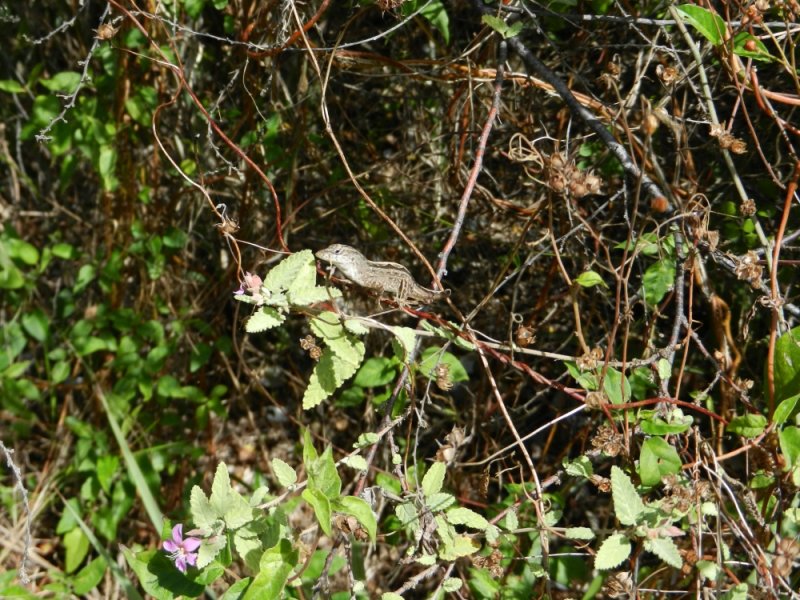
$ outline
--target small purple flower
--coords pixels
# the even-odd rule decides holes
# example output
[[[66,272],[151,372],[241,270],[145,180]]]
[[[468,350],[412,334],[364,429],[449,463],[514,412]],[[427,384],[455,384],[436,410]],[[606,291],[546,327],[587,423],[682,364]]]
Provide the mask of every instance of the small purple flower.
[[[183,524],[176,524],[172,531],[172,539],[163,541],[162,548],[169,553],[169,557],[173,560],[177,569],[184,573],[187,571],[187,565],[195,566],[198,555],[195,551],[201,546],[201,540],[193,537],[187,537],[184,541],[182,530]]]

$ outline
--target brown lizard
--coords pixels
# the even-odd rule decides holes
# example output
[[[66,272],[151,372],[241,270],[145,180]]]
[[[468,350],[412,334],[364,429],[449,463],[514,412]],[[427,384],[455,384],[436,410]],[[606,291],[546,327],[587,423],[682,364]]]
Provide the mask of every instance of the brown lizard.
[[[401,305],[407,300],[412,300],[426,304],[432,302],[442,296],[447,295],[449,291],[432,290],[421,286],[416,282],[410,272],[402,265],[392,262],[380,262],[368,260],[363,254],[354,248],[343,244],[334,244],[317,252],[316,257],[324,261],[328,262],[350,281],[365,288],[392,294]]]

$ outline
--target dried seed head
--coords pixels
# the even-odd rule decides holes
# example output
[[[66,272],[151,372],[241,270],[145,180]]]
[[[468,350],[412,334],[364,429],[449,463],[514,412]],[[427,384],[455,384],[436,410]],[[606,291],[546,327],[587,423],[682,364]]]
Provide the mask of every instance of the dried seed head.
[[[588,172],[585,177],[584,182],[589,194],[596,194],[600,193],[601,185],[601,179],[592,172]]]
[[[548,182],[548,186],[553,190],[558,193],[563,193],[566,189],[567,185],[567,181],[562,172],[555,172],[550,175]]]
[[[586,186],[583,181],[573,180],[569,185],[569,189],[570,193],[574,198],[578,199],[583,197],[588,194],[588,190]]]
[[[763,267],[758,263],[759,259],[757,254],[751,250],[745,256],[741,258],[736,266],[734,271],[738,279],[748,281],[753,288],[758,288],[760,284],[763,271]]]
[[[119,27],[115,28],[109,23],[103,23],[95,30],[96,38],[102,40],[109,40],[113,38],[117,33],[119,31]]]
[[[676,68],[670,66],[666,66],[659,64],[656,68],[656,74],[662,82],[666,85],[670,85],[675,82],[678,76],[678,72]]]
[[[445,363],[439,363],[435,368],[434,372],[436,379],[436,384],[439,389],[443,391],[448,391],[453,388],[453,384],[449,365]]]
[[[627,598],[632,595],[633,587],[633,578],[631,572],[620,572],[614,574],[607,579],[605,586],[606,593],[611,598]]]
[[[658,119],[652,112],[648,112],[642,119],[642,128],[647,135],[652,135],[658,128],[660,124]]]
[[[747,144],[742,140],[738,138],[734,138],[731,142],[730,149],[734,154],[744,154],[747,150]]]
[[[312,335],[308,335],[300,340],[300,345],[302,349],[308,351],[309,355],[313,360],[317,361],[321,358],[322,351],[316,343],[316,339]]]
[[[756,203],[752,198],[748,198],[741,203],[739,207],[740,214],[745,217],[750,217],[756,213]]]
[[[565,166],[567,162],[566,157],[561,153],[557,152],[550,155],[550,161],[549,168],[556,170],[561,169]]]
[[[606,396],[601,392],[595,391],[591,391],[586,394],[585,403],[588,408],[594,410],[600,410],[604,405],[608,403]]]
[[[533,329],[529,327],[525,326],[520,326],[517,330],[515,336],[515,341],[518,346],[522,347],[526,347],[535,341],[535,333]]]

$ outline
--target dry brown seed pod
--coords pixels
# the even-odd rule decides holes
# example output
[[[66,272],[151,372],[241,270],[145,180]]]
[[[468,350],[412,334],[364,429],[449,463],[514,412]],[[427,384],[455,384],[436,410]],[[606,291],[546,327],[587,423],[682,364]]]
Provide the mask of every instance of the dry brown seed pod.
[[[517,330],[515,336],[515,341],[518,346],[522,347],[526,347],[535,341],[535,334],[534,330],[530,327],[524,326],[520,326]]]
[[[742,216],[749,217],[756,213],[756,203],[752,198],[748,198],[740,203],[739,210]]]
[[[565,157],[562,153],[557,152],[550,155],[550,165],[549,165],[551,169],[561,169],[565,166],[567,161]]]

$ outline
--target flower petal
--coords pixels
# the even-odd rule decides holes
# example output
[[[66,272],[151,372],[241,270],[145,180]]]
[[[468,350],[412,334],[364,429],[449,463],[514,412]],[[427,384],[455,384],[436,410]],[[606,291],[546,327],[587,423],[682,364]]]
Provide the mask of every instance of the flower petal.
[[[174,526],[172,532],[172,538],[177,544],[181,544],[183,537],[182,533],[182,529],[183,525],[180,523]]]
[[[165,540],[162,544],[162,548],[167,552],[171,554],[179,550],[180,546],[171,540]]]
[[[183,573],[186,573],[187,569],[185,556],[181,555],[177,555],[175,559],[175,567]]]
[[[187,563],[192,566],[195,566],[197,561],[198,555],[197,553],[188,553],[190,554],[186,554],[185,558]]]
[[[198,549],[202,542],[200,539],[192,537],[187,537],[183,542],[182,546],[184,550],[191,553]]]

